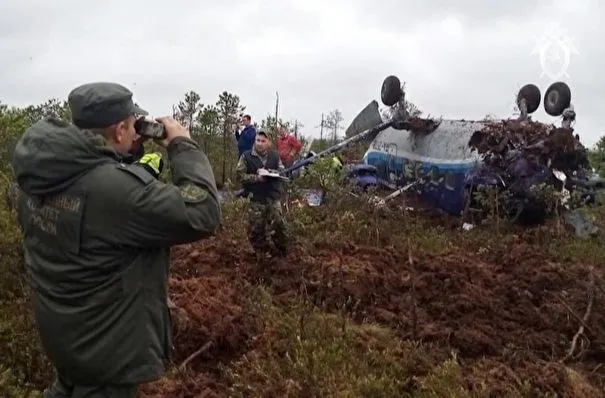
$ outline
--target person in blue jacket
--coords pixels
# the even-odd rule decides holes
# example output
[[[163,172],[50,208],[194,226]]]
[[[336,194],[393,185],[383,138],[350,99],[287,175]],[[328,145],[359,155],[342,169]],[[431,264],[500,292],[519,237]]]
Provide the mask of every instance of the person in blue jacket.
[[[240,158],[245,151],[251,150],[254,144],[256,136],[256,131],[255,127],[251,123],[251,115],[244,115],[242,121],[244,127],[241,132],[236,130],[235,135],[237,142],[238,150]]]

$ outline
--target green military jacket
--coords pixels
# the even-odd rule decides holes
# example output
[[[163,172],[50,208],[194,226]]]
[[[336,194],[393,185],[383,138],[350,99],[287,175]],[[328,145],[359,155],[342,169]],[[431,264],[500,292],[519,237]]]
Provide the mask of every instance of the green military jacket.
[[[244,189],[244,196],[250,197],[252,202],[262,202],[279,200],[282,194],[282,184],[281,180],[273,178],[263,179],[258,175],[258,169],[263,168],[282,172],[285,169],[280,159],[278,154],[275,150],[269,149],[265,156],[261,156],[254,147],[253,149],[246,151],[240,156],[236,169],[236,177]]]
[[[156,379],[165,371],[171,345],[171,327],[167,299],[170,246],[195,241],[216,233],[221,215],[213,172],[207,158],[195,142],[185,138],[174,139],[167,149],[174,184],[166,184],[157,180],[139,165],[121,163],[121,157],[101,137],[61,121],[49,119],[40,121],[27,130],[15,147],[12,165],[20,190],[16,202],[19,222],[23,233],[26,267],[32,290],[36,323],[44,349],[60,374],[76,384],[92,385],[109,384],[135,384]]]

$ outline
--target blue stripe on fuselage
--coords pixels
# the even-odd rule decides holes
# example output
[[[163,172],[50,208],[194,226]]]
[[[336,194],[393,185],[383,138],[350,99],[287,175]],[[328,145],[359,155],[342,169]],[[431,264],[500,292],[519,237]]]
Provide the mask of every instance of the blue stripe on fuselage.
[[[364,156],[364,162],[378,167],[378,176],[388,181],[390,180],[390,174],[394,174],[403,184],[411,182],[432,172],[429,181],[421,189],[423,199],[430,205],[441,208],[446,211],[453,214],[460,214],[464,208],[465,175],[477,165],[476,161],[453,163],[435,162],[434,159],[422,158],[418,160],[413,160],[379,151],[368,151]]]

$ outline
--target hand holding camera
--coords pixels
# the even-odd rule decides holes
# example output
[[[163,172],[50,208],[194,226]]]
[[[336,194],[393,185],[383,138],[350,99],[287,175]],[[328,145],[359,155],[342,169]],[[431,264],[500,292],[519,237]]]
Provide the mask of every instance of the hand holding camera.
[[[150,118],[142,117],[135,122],[135,132],[142,137],[154,139],[155,141],[166,148],[172,139],[179,137],[183,137],[190,138],[189,131],[173,118],[174,117],[167,116],[161,117],[154,120]]]

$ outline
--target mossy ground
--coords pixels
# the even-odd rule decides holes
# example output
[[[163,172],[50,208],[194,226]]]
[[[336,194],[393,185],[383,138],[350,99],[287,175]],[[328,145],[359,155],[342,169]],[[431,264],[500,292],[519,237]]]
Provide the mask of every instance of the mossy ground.
[[[413,199],[403,199],[388,208],[378,209],[359,198],[337,192],[323,208],[298,207],[290,201],[287,216],[296,240],[287,260],[262,267],[257,264],[245,238],[245,201],[225,204],[223,229],[215,239],[175,248],[170,289],[178,308],[175,318],[175,367],[164,378],[143,388],[146,397],[232,396],[237,397],[541,397],[600,397],[605,383],[605,346],[603,341],[605,297],[597,288],[581,354],[559,364],[580,324],[573,316],[583,316],[587,303],[587,271],[591,266],[600,282],[605,259],[602,254],[604,237],[577,239],[556,221],[527,230],[501,223],[481,225],[470,231],[461,231],[461,220],[423,211]],[[6,207],[0,207],[2,286],[0,308],[0,397],[35,397],[51,381],[52,369],[41,351],[34,329],[24,281],[18,230]],[[187,357],[210,340],[209,348],[180,368]],[[591,209],[597,223],[604,224],[605,209]],[[565,307],[553,295],[564,297]]]

